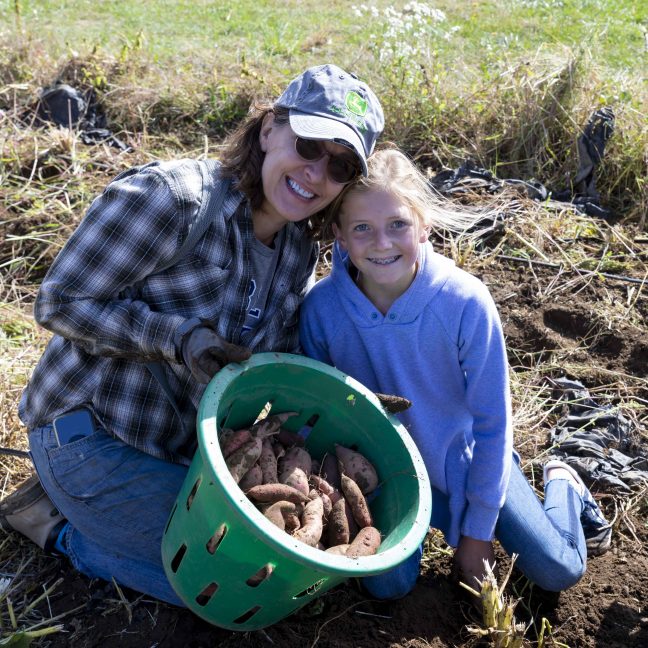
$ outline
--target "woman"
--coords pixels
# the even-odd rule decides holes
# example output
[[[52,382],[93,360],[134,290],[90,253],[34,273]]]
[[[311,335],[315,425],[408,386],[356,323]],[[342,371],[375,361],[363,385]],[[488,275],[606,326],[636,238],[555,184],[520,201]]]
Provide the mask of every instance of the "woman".
[[[35,319],[55,333],[21,399],[19,414],[29,430],[30,450],[38,473],[0,505],[1,526],[21,532],[47,550],[68,556],[73,565],[84,574],[117,582],[169,602],[182,605],[165,576],[159,551],[164,526],[195,450],[195,415],[205,384],[225,363],[246,360],[253,351],[298,351],[297,311],[316,264],[318,248],[308,234],[324,210],[349,182],[368,171],[366,162],[385,123],[380,103],[366,85],[334,65],[312,67],[292,81],[273,105],[257,105],[227,144],[220,162],[184,160],[146,165],[123,173],[97,198],[45,277],[35,304]]]

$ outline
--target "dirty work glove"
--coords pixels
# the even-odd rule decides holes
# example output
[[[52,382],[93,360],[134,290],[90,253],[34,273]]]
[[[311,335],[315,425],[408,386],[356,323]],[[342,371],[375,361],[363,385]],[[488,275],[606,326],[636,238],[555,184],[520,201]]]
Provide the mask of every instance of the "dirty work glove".
[[[375,394],[384,409],[391,414],[399,413],[404,411],[411,407],[412,403],[411,401],[403,397],[397,395],[385,394],[375,392]]]
[[[181,345],[181,352],[184,363],[190,370],[194,378],[199,382],[204,384],[208,383],[215,374],[227,364],[231,362],[241,362],[250,358],[251,353],[249,349],[230,343],[219,336],[210,328],[206,326],[199,326],[183,337]]]

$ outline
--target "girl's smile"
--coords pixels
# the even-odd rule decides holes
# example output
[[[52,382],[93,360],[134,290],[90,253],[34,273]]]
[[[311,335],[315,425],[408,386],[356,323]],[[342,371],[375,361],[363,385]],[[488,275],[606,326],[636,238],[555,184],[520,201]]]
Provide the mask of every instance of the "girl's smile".
[[[402,257],[400,256],[402,255],[397,255],[397,256],[379,259],[380,258],[369,258],[368,261],[380,265],[388,265],[395,262]]]

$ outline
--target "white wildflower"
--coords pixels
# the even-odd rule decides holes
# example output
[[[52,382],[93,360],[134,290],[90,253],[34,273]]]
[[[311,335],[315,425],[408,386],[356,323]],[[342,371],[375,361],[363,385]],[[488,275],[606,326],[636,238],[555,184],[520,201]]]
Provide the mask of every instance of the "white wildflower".
[[[422,72],[429,63],[435,43],[442,39],[449,40],[459,27],[451,27],[442,30],[440,24],[447,20],[446,14],[429,3],[412,1],[405,4],[401,11],[390,5],[381,11],[374,7],[352,5],[353,9],[359,8],[364,12],[371,14],[371,24],[377,27],[376,31],[370,34],[368,44],[374,51],[380,62],[390,65],[405,83],[412,84],[418,83]]]

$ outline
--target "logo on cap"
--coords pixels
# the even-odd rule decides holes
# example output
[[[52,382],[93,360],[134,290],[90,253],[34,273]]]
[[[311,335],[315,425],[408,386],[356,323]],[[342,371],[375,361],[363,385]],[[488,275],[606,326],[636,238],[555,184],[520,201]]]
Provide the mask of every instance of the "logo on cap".
[[[364,116],[368,108],[368,104],[366,100],[361,97],[358,93],[352,91],[348,92],[345,98],[345,103],[348,109],[349,110],[359,116]]]

